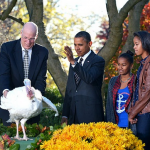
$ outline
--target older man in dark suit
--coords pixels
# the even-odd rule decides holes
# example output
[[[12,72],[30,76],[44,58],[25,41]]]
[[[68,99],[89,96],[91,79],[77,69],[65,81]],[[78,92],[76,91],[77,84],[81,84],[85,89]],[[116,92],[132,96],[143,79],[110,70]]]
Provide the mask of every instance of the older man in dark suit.
[[[90,48],[92,44],[90,34],[84,31],[81,31],[75,35],[74,41],[75,51],[77,52],[78,58],[74,60],[71,48],[67,46],[65,46],[65,53],[70,63],[70,66],[66,91],[63,107],[62,119],[61,124],[65,123],[68,124],[68,119],[70,124],[76,123],[74,124],[84,123],[95,122],[104,121],[103,104],[101,94],[101,89],[103,77],[104,70],[104,66],[105,62],[103,58],[95,54]]]
[[[37,44],[35,44],[35,42],[38,36],[38,28],[36,24],[32,22],[27,22],[24,26],[21,32],[21,39],[13,41],[12,41],[2,44],[1,48],[0,57],[0,96],[4,95],[6,98],[9,91],[17,87],[23,86],[23,82],[24,78],[29,78],[31,81],[31,85],[36,89],[40,90],[42,94],[44,94],[46,85],[47,60],[48,58],[48,50],[42,46]],[[0,109],[0,118],[2,118],[4,126],[5,125],[10,125],[10,124],[6,122],[9,118],[9,114],[7,110]],[[29,120],[28,123],[38,123],[40,119],[40,115]]]

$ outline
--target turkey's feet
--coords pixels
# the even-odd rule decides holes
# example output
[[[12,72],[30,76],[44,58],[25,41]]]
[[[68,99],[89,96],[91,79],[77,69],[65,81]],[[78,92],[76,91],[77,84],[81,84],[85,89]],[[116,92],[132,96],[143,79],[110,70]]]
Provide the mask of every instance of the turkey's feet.
[[[24,138],[20,138],[20,141],[23,141],[34,140],[27,137],[22,137]]]
[[[20,136],[16,136],[11,138],[19,140],[21,139]]]

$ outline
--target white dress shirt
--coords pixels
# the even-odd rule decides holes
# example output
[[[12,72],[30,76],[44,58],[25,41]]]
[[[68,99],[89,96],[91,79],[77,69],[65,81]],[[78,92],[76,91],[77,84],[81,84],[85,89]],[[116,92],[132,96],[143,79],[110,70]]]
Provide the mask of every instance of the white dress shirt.
[[[89,52],[85,54],[82,58],[83,58],[82,65],[82,67],[87,57],[90,55],[91,51],[91,49]],[[79,57],[78,62],[79,64],[79,62],[81,58],[82,57]],[[76,65],[72,65],[73,69],[75,66]]]

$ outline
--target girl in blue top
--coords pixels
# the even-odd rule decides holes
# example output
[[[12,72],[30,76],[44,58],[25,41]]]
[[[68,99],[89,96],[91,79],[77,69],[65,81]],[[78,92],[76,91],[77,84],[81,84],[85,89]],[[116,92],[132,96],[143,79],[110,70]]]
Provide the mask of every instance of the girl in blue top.
[[[119,127],[123,127],[124,128],[129,127],[128,116],[128,111],[129,105],[131,101],[133,93],[133,87],[134,75],[131,74],[131,70],[133,66],[133,54],[131,51],[127,51],[127,52],[120,55],[118,59],[118,68],[119,76],[116,76],[112,78],[111,79],[108,86],[107,100],[106,109],[106,119],[108,122],[112,122],[118,124]]]

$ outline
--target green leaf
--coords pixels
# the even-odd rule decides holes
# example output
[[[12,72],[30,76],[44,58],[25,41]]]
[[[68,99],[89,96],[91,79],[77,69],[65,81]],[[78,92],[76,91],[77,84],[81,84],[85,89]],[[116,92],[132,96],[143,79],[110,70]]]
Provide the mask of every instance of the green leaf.
[[[19,150],[20,146],[20,144],[15,144],[11,146],[10,146],[9,150]]]

